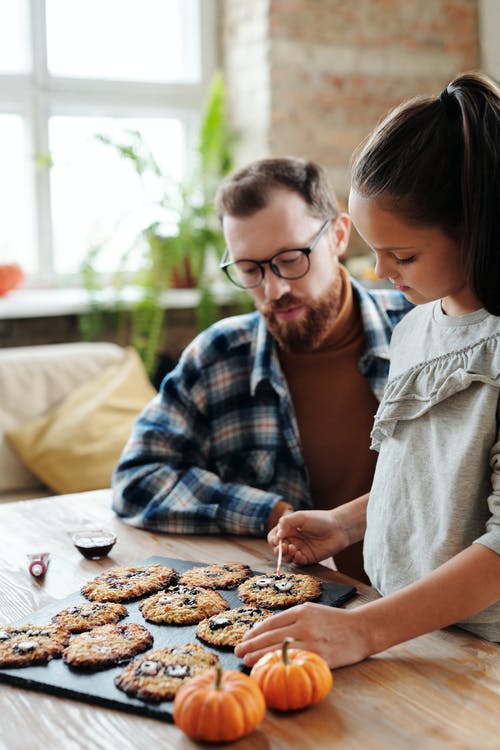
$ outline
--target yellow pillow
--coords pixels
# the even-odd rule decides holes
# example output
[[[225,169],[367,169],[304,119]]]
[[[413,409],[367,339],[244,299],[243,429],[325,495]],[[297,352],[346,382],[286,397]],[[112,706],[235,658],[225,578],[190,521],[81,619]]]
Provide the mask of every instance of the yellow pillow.
[[[133,348],[128,348],[122,360],[103,369],[101,373],[77,388],[56,407],[40,417],[7,432],[6,437],[28,468],[56,493],[70,493],[110,487],[112,473],[131,431],[134,421],[144,406],[156,395],[138,355]]]

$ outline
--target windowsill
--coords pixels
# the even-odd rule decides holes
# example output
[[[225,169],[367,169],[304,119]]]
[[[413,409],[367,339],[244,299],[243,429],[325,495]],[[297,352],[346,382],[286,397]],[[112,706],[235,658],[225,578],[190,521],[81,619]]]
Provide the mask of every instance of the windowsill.
[[[79,315],[91,310],[92,304],[88,293],[85,289],[77,288],[59,289],[21,289],[12,291],[0,297],[0,320],[31,318],[54,317],[69,315]],[[164,293],[163,304],[166,309],[193,309],[197,307],[200,293],[198,289],[170,289]],[[218,305],[231,304],[236,299],[233,291],[223,284],[214,284],[212,288]],[[127,287],[122,291],[121,300],[127,305],[131,305],[139,299],[138,290],[133,287]],[[111,305],[116,302],[116,296],[111,290],[96,294],[96,300],[103,305]],[[372,282],[361,279],[361,283],[370,288],[389,288],[392,286],[386,282]]]
[[[84,289],[71,289],[22,289],[11,291],[0,298],[0,320],[5,319],[36,318],[81,314],[87,312],[91,309],[91,302],[88,292]],[[197,306],[199,298],[199,289],[171,289],[164,293],[164,306],[168,309],[191,309]],[[138,298],[138,291],[132,287],[124,289],[121,299],[125,304],[133,304]],[[96,300],[104,305],[112,305],[116,300],[115,294],[108,292],[103,292],[96,295]],[[226,289],[216,288],[215,293],[217,302],[223,304],[231,302],[231,295]]]

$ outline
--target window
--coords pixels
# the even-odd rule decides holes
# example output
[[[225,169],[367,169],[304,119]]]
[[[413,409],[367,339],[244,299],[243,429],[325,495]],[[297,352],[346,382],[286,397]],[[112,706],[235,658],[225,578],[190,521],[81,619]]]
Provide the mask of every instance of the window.
[[[126,245],[130,244],[154,196],[155,184],[142,186],[130,164],[120,159],[116,151],[98,140],[98,134],[117,139],[127,130],[138,130],[166,174],[177,181],[189,171],[201,108],[214,67],[214,0],[0,0],[0,160],[0,193],[2,220],[0,227],[0,262],[18,261],[27,274],[30,286],[51,286],[75,283],[81,262],[90,248],[105,242],[106,251],[101,260],[103,270],[111,270]]]

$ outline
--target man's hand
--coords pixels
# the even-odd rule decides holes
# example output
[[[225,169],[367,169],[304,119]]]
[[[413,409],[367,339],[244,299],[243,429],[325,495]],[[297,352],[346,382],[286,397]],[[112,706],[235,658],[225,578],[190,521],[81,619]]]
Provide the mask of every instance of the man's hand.
[[[274,507],[268,519],[267,525],[267,529],[266,529],[268,533],[276,526],[279,520],[284,514],[293,512],[293,507],[284,501],[280,500]]]
[[[299,511],[282,515],[277,524],[269,533],[267,539],[277,555],[278,544],[282,539],[282,554],[285,561],[305,565],[319,562],[346,548],[350,543],[348,536],[340,524],[334,511],[321,511]]]

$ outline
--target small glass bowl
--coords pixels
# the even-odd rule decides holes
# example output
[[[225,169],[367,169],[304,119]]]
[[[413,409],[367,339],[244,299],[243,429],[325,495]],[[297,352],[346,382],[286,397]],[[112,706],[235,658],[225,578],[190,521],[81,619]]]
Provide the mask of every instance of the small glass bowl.
[[[117,538],[113,532],[103,529],[97,529],[92,528],[88,529],[80,529],[72,532],[71,538],[74,545],[85,558],[95,560],[100,559],[108,555],[115,543]]]

